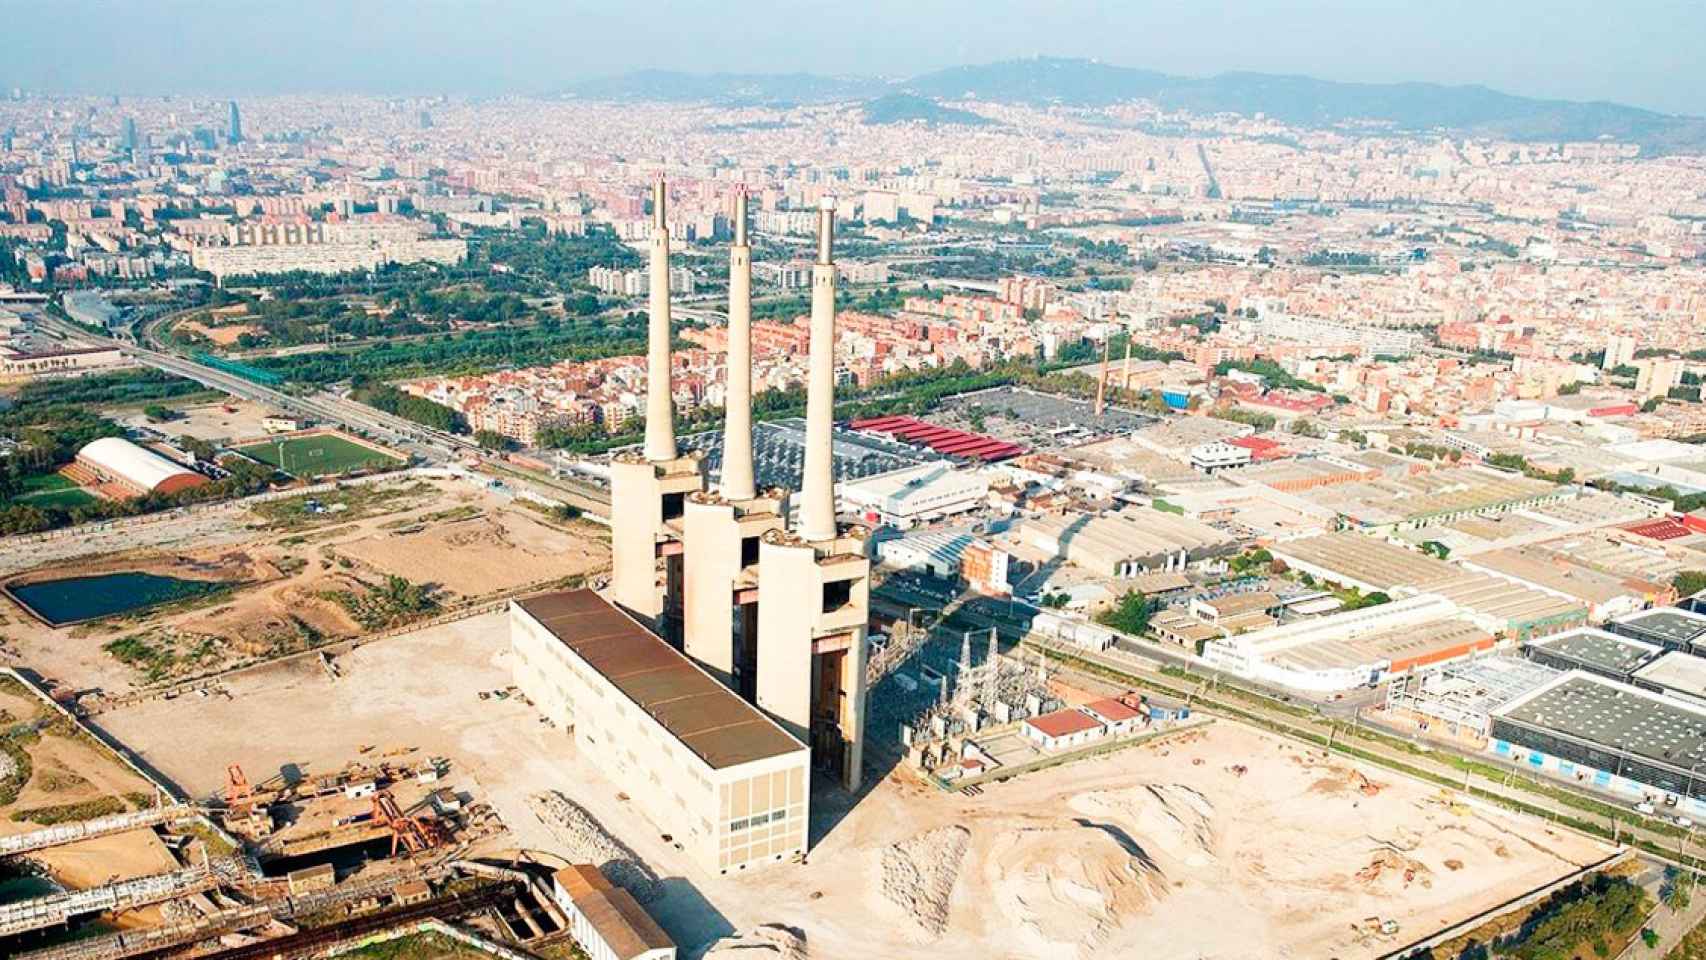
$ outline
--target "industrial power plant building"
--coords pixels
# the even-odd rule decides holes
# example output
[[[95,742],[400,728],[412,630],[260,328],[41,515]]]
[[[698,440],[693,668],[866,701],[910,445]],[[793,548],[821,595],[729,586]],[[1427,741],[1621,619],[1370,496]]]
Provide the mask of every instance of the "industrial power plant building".
[[[598,760],[604,773],[640,805],[660,830],[672,834],[705,869],[723,874],[804,854],[809,792],[809,752],[805,745],[626,614],[590,590],[574,590],[511,601],[511,640],[516,684],[548,718],[573,735],[578,750]]]
[[[207,477],[123,438],[109,437],[95,440],[84,446],[76,455],[76,464],[92,475],[98,483],[117,485],[125,491],[138,496],[152,493],[171,494],[210,482]]]
[[[511,603],[516,682],[548,717],[572,730],[576,743],[708,870],[724,874],[805,854],[811,771],[822,770],[851,792],[863,781],[871,545],[866,528],[840,522],[835,509],[834,353],[836,274],[833,258],[833,201],[819,209],[817,256],[812,269],[808,381],[798,492],[759,486],[752,409],[751,248],[747,241],[747,193],[738,190],[730,267],[728,376],[718,484],[710,488],[704,452],[684,450],[676,437],[670,375],[673,370],[666,184],[654,183],[650,265],[645,437],[641,449],[617,453],[610,462],[612,573],[605,595],[573,590]]]

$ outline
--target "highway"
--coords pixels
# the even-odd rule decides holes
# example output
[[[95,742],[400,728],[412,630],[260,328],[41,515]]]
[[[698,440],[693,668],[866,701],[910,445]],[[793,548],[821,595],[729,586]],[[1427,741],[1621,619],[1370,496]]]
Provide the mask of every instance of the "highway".
[[[68,339],[97,346],[114,347],[139,363],[188,379],[238,398],[262,403],[291,414],[374,437],[430,463],[445,463],[467,453],[480,454],[480,448],[467,438],[436,430],[324,391],[305,397],[281,391],[172,353],[100,336],[44,312],[39,322],[65,335]]]

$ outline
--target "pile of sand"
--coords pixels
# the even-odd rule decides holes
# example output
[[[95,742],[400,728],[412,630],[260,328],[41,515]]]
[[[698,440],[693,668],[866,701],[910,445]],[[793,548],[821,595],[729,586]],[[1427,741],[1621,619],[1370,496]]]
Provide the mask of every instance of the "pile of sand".
[[[801,931],[778,924],[764,924],[746,933],[722,938],[714,942],[702,956],[702,960],[808,960],[809,956],[805,934]]]
[[[986,879],[993,893],[992,914],[1006,917],[1022,943],[1024,955],[1066,957],[1090,954],[1107,942],[1123,923],[1146,914],[1167,892],[1166,880],[1156,862],[1120,828],[1081,820],[1073,827],[1013,829],[993,839],[985,861]]]
[[[1090,817],[1113,821],[1175,861],[1190,867],[1206,866],[1215,860],[1214,806],[1198,791],[1180,784],[1147,784],[1139,787],[1091,792],[1074,796],[1068,804],[1071,809]]]
[[[1355,879],[1367,887],[1379,887],[1383,892],[1394,892],[1408,887],[1413,883],[1418,883],[1424,888],[1432,888],[1431,870],[1427,865],[1396,848],[1388,846],[1376,849],[1371,855],[1369,862],[1355,874]],[[1459,860],[1458,869],[1462,866]]]
[[[888,847],[882,856],[880,889],[884,898],[900,907],[932,937],[940,936],[947,928],[952,892],[968,847],[970,834],[966,828],[957,825],[944,827],[922,833]]]
[[[641,903],[656,901],[663,893],[659,879],[633,852],[602,827],[586,810],[554,791],[529,796],[529,803],[536,816],[564,846],[563,854],[572,862],[596,864],[612,883],[625,889]]]

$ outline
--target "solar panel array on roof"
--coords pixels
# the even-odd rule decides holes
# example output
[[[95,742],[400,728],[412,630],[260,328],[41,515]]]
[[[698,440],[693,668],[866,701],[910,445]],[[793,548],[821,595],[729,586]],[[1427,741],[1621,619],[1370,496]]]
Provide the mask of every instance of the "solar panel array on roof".
[[[575,590],[544,594],[514,602],[715,770],[807,749],[800,742],[648,630],[590,590]]]

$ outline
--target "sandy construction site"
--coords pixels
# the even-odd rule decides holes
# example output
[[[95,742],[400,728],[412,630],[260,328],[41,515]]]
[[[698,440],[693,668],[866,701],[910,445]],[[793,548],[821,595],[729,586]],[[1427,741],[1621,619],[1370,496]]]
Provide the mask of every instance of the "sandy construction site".
[[[13,584],[131,571],[226,584],[219,594],[71,625],[52,627],[10,599],[0,600],[0,648],[7,662],[22,663],[64,685],[116,693],[373,633],[389,624],[385,611],[352,606],[351,599],[369,597],[393,575],[427,587],[439,610],[504,596],[510,592],[599,573],[608,567],[609,546],[601,531],[586,522],[563,523],[461,481],[401,476],[328,493],[272,501],[253,508],[222,508],[92,536],[59,538],[0,558],[0,571]]]
[[[544,793],[564,798],[631,850],[660,891],[649,907],[690,957],[716,937],[777,922],[804,932],[813,956],[1057,957],[1140,956],[1162,960],[1373,957],[1605,857],[1609,849],[1539,822],[1456,801],[1436,788],[1348,765],[1226,720],[1167,739],[984,788],[982,795],[945,794],[893,773],[842,817],[846,796],[827,791],[813,797],[815,843],[806,865],[781,865],[738,877],[706,876],[661,837],[671,826],[650,823],[599,773],[598,764],[516,699],[477,697],[510,684],[506,617],[494,614],[381,640],[339,658],[340,679],[299,661],[234,676],[222,696],[127,706],[101,716],[100,723],[194,795],[217,791],[227,763],[263,776],[288,763],[319,773],[360,749],[410,746],[450,759],[453,782],[466,777],[511,828],[503,844],[565,854],[562,825],[543,821]],[[1396,936],[1375,932],[1384,919],[1398,922]]]
[[[36,735],[12,739],[0,754],[0,835],[23,833],[68,820],[152,808],[159,800],[153,785],[122,763],[112,753],[61,719],[44,724]],[[74,889],[97,886],[116,878],[129,878],[165,872],[182,866],[151,829],[137,829],[53,847],[29,855],[34,864],[64,887]],[[9,675],[0,675],[0,725],[53,719],[53,710]],[[142,916],[126,915],[123,922],[140,922]]]

